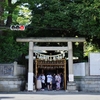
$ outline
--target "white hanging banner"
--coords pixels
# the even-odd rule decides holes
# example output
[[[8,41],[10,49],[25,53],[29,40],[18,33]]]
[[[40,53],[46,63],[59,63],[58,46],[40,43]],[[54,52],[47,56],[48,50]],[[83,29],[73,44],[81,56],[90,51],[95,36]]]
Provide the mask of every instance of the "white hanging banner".
[[[63,52],[63,53],[55,55],[44,55],[46,54],[35,53],[35,54],[38,59],[45,60],[47,61],[48,59],[49,61],[56,60],[60,60],[65,57],[65,52]]]

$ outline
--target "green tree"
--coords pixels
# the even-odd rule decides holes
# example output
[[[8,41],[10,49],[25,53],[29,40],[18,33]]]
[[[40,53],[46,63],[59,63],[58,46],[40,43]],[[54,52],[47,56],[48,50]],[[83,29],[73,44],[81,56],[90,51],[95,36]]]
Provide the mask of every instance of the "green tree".
[[[18,34],[19,33],[15,34],[17,33],[14,34],[14,33],[10,31],[6,36],[1,36],[0,39],[0,44],[1,42],[0,47],[0,61],[1,63],[12,62],[16,60],[19,61],[19,58],[21,61],[20,57],[21,59],[22,55],[24,55],[28,54],[28,44],[26,43],[20,43],[16,42],[16,37],[19,36],[21,36],[23,34],[22,32],[21,35],[19,34],[21,33]]]
[[[2,5],[4,2],[4,0],[0,0],[1,4],[0,2],[0,25],[3,25],[4,23],[4,22],[1,16],[2,16],[4,11],[4,7]]]
[[[7,59],[6,61],[13,61],[13,59],[21,55],[24,49],[24,53],[26,53],[26,50],[27,46],[21,50],[20,48],[22,46],[23,48],[23,44],[20,46],[20,43],[16,43],[15,38],[20,37],[77,37],[85,37],[87,41],[87,42],[91,42],[94,46],[98,48],[100,47],[100,42],[99,44],[100,39],[100,35],[99,33],[100,29],[99,25],[100,19],[100,5],[99,0],[75,0],[18,0],[14,3],[11,3],[11,0],[6,0],[6,4],[5,2],[4,5],[5,11],[4,16],[7,21],[6,25],[8,26],[12,24],[21,24],[28,25],[27,30],[23,32],[9,31],[10,30],[3,32],[6,33],[10,33],[3,36],[5,37],[0,37],[1,38],[0,42],[1,41],[0,47],[1,47],[5,50],[0,49],[3,53],[7,54],[11,48],[13,49],[11,49],[13,53],[11,54],[11,52],[8,56],[10,60]],[[75,50],[74,55],[82,56],[82,52],[78,52],[82,50],[82,45],[80,44],[76,46],[77,49],[75,49],[75,47],[74,45],[74,50]],[[0,55],[3,62],[4,54],[1,53]],[[11,46],[7,46],[8,41],[12,41],[8,44]],[[6,42],[6,47],[8,47],[9,48],[7,51],[7,48],[5,49],[5,44]],[[16,50],[12,48],[14,47],[17,49]],[[47,42],[45,45],[49,45]],[[13,45],[12,47],[11,45],[12,43]],[[12,55],[12,54],[13,54],[13,58]]]
[[[100,43],[98,42],[100,40],[100,35],[99,33],[100,29],[99,25],[100,19],[100,9],[99,11],[100,5],[99,0],[90,0],[92,1],[84,0],[80,0],[82,1],[76,0],[72,0],[74,1],[68,0],[70,1],[62,0],[34,0],[34,1],[33,5],[30,5],[30,9],[32,10],[32,22],[30,26],[29,27],[28,34],[29,32],[28,36],[43,36],[41,37],[50,36],[55,37],[59,36],[64,37],[77,37],[75,36],[81,37],[85,37],[87,42],[90,42],[96,44],[96,46],[94,45],[95,47],[99,47],[100,45]],[[80,55],[81,57],[81,52]],[[91,40],[92,38],[92,42]],[[98,39],[98,41],[96,40]]]
[[[25,37],[26,35],[24,31],[23,32],[21,31],[13,31],[9,30],[10,28],[8,29],[3,29],[2,32],[4,34],[0,34],[0,61],[1,63],[6,62],[12,62],[19,59],[22,55],[27,54],[28,50],[27,51],[28,47],[28,44],[21,43],[17,43],[16,40],[17,37]],[[28,8],[28,6],[26,9],[27,4],[24,5],[25,2],[26,4],[25,0],[23,3],[22,0],[18,0],[17,2],[13,3],[12,4],[11,0],[6,0],[6,2],[2,2],[2,7],[6,10],[3,10],[2,14],[3,13],[1,17],[4,19],[2,20],[6,20],[6,21],[5,25],[8,26],[10,26],[12,24],[21,24],[26,25],[30,23],[30,14],[29,15],[28,17],[28,13],[31,13],[30,12]],[[24,10],[24,14],[23,16],[23,12]],[[22,20],[20,19],[23,18]],[[5,26],[4,28],[6,28]]]
[[[32,12],[28,9],[28,5],[27,0],[16,0],[16,2],[12,2],[12,0],[6,0],[6,2],[4,4],[5,11],[4,12],[4,16],[3,16],[6,21],[6,26],[10,26],[12,24],[22,24],[27,25],[25,24],[29,23],[30,19],[31,15],[30,17],[30,12]]]

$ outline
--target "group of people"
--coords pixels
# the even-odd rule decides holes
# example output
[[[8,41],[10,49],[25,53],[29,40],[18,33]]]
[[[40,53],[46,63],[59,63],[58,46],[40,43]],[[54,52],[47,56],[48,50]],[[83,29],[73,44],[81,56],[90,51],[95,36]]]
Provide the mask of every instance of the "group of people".
[[[63,86],[63,74],[62,73],[58,74],[56,74],[54,73],[53,75],[49,73],[45,76],[43,73],[37,76],[37,89],[40,90],[45,90],[45,88],[46,86],[48,90],[60,90]]]

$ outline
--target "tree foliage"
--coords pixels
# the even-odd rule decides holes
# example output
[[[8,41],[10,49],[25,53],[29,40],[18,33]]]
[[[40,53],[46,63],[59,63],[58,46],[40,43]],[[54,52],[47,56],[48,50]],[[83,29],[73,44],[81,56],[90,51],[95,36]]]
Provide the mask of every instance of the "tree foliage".
[[[22,43],[17,43],[16,40],[17,37],[24,37],[26,36],[25,32],[15,31],[11,31],[9,27],[9,30],[8,28],[4,30],[1,30],[3,34],[2,35],[0,31],[0,61],[1,63],[6,62],[12,62],[16,60],[18,61],[18,59],[21,59],[19,58],[23,56],[21,55],[28,54],[28,44],[24,43],[26,44]],[[5,23],[3,24],[10,27],[13,23],[15,25],[17,24],[26,25],[30,23],[30,12],[27,6],[29,4],[26,4],[26,1],[28,0],[17,0],[17,2],[13,3],[12,4],[11,0],[4,0],[7,2],[2,2],[3,6],[1,7],[5,8],[4,12],[1,17],[2,17]]]
[[[100,38],[100,34],[99,33],[100,29],[99,25],[100,19],[100,3],[98,1],[100,0],[90,0],[92,1],[85,0],[81,0],[81,2],[80,2],[77,0],[70,1],[66,0],[44,0],[34,0],[34,5],[31,5],[32,13],[33,19],[32,17],[32,22],[31,26],[34,27],[34,31],[36,31],[36,32],[42,28],[53,29],[61,30],[60,29],[65,30],[64,32],[63,30],[64,34],[66,30],[66,32],[67,33],[63,36],[69,36],[69,34],[72,36],[76,36],[76,35],[80,36],[84,36],[90,38],[96,37]]]
[[[4,62],[4,63],[8,62],[19,61],[19,60],[22,56],[23,55],[27,55],[28,53],[28,44],[26,43],[20,43],[16,42],[16,40],[17,36],[21,36],[19,32],[19,34],[17,33],[14,34],[14,33],[10,31],[6,36],[0,36],[0,62]],[[23,34],[22,32],[21,34]]]
[[[88,42],[92,42],[88,45],[93,44],[93,46],[99,48],[100,46],[100,29],[99,25],[100,21],[100,0],[18,0],[14,3],[11,3],[11,0],[6,0],[6,3],[5,1],[4,5],[5,10],[3,18],[7,19],[6,24],[8,26],[12,24],[21,24],[28,25],[27,30],[23,32],[7,31],[3,32],[8,34],[1,36],[0,37],[0,42],[1,40],[0,47],[1,48],[0,50],[1,62],[8,62],[12,61],[16,58],[24,53],[25,55],[27,51],[27,45],[20,43],[16,43],[15,38],[20,37],[77,37],[85,37],[87,42]],[[82,44],[80,44],[75,47],[74,45],[74,55],[77,56],[77,55],[80,56],[82,55],[82,52],[78,52],[82,50]],[[92,50],[96,52],[96,48]],[[48,45],[47,43],[44,45]],[[88,49],[88,47],[85,48]],[[81,47],[80,49],[78,48]],[[11,51],[13,52],[8,52]]]

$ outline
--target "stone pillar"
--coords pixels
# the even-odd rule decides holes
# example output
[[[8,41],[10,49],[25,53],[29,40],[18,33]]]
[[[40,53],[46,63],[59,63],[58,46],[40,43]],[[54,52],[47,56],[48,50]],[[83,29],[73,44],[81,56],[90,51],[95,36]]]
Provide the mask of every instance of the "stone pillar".
[[[68,79],[67,88],[66,92],[77,92],[76,83],[75,84],[74,79],[73,66],[73,55],[72,42],[68,42],[68,63],[69,75]]]
[[[17,76],[17,62],[15,60],[14,65],[14,76]]]
[[[72,42],[68,42],[68,63],[69,69],[68,67],[69,71],[69,82],[73,82],[74,81],[73,68],[73,55],[72,46]]]
[[[28,91],[33,91],[33,42],[29,42],[29,58],[28,71]]]

